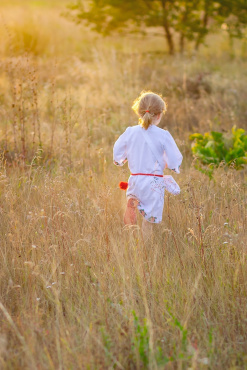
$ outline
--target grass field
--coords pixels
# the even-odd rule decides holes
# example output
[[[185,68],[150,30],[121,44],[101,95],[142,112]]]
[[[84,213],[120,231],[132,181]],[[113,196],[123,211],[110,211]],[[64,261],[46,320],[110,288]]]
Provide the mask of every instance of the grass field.
[[[0,41],[0,141],[1,149],[0,174],[1,255],[0,270],[0,369],[246,369],[247,362],[246,170],[236,171],[222,166],[215,170],[213,181],[194,168],[188,134],[213,130],[227,132],[235,125],[246,129],[247,60],[245,44],[240,42],[230,46],[224,33],[210,36],[207,44],[195,55],[190,45],[185,56],[167,56],[163,35],[145,38],[138,35],[102,38],[63,16],[65,2],[3,1],[0,7],[1,24]],[[181,174],[174,176],[181,188],[181,194],[175,197],[166,195],[163,221],[156,228],[148,246],[143,246],[140,227],[126,228],[122,222],[126,195],[117,188],[120,180],[126,181],[129,175],[128,167],[119,169],[112,164],[112,145],[127,126],[137,124],[137,118],[131,110],[132,102],[143,89],[150,89],[163,94],[168,104],[168,110],[160,125],[172,133],[184,157]]]

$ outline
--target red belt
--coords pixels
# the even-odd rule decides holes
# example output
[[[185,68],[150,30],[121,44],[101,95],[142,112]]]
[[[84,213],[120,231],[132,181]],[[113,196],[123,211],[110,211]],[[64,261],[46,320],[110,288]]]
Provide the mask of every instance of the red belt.
[[[146,176],[152,176],[159,177],[163,177],[163,175],[153,174],[147,174],[141,173],[138,173],[134,174],[130,174],[133,176],[141,175]]]

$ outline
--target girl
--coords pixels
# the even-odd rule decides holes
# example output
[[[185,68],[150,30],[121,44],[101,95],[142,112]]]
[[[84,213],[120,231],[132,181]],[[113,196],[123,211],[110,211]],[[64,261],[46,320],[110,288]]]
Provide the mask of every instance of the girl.
[[[150,234],[152,225],[162,221],[162,217],[164,202],[164,192],[165,188],[176,195],[180,190],[174,179],[170,176],[166,176],[166,181],[164,180],[163,173],[164,169],[168,168],[178,173],[183,158],[174,140],[169,132],[157,127],[161,120],[162,115],[166,110],[166,104],[162,97],[152,92],[143,92],[134,102],[132,108],[139,117],[139,125],[128,127],[115,143],[113,150],[113,159],[115,165],[122,166],[127,160],[131,174],[128,182],[127,197],[127,205],[124,220],[125,224],[133,225],[137,223],[136,207],[143,217],[143,222],[142,226],[144,237]]]

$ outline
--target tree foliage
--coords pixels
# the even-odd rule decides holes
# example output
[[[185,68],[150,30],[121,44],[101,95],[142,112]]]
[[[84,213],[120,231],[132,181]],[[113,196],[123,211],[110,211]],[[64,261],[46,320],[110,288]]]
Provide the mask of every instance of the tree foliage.
[[[226,28],[230,36],[230,37],[234,37],[241,38],[246,36],[247,16],[247,0],[218,0],[218,16],[220,23],[225,22]]]
[[[91,0],[87,2],[79,2],[69,7],[76,12],[76,18],[79,22],[83,21],[94,30],[103,35],[109,35],[116,31],[121,32],[129,32],[144,31],[148,27],[158,27],[163,28],[170,54],[174,54],[175,48],[174,35],[179,34],[179,50],[183,53],[185,41],[194,41],[196,50],[204,41],[206,36],[214,26],[220,25],[224,24],[231,37],[243,37],[247,22],[247,1],[245,0],[152,0]]]

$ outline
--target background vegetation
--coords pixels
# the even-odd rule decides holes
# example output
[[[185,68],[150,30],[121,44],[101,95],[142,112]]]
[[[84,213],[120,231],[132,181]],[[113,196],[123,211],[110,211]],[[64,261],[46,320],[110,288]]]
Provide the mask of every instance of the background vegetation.
[[[230,0],[139,0],[134,1],[130,0],[94,0],[82,2],[78,1],[70,5],[70,8],[75,11],[75,20],[85,22],[94,30],[105,35],[110,34],[117,30],[122,33],[131,32],[141,32],[146,35],[146,27],[156,27],[163,28],[164,34],[169,52],[172,56],[176,51],[175,44],[176,46],[175,33],[178,40],[180,53],[184,52],[186,42],[193,42],[195,50],[199,49],[200,45],[204,43],[205,39],[208,34],[216,31],[220,27],[226,31],[231,38],[246,38],[247,10],[247,3],[243,0],[234,1]]]
[[[77,24],[71,20],[71,10],[66,8],[67,1],[5,1],[1,1],[0,61],[0,142],[1,146],[0,179],[1,251],[0,274],[0,366],[4,369],[96,369],[100,368],[155,369],[213,369],[218,368],[241,369],[247,367],[246,184],[246,169],[236,171],[221,164],[214,171],[213,181],[195,169],[189,136],[195,133],[220,132],[226,137],[233,127],[246,129],[247,112],[246,105],[247,83],[246,38],[233,40],[224,28],[207,36],[207,46],[202,44],[198,52],[194,52],[194,41],[186,43],[183,56],[168,54],[162,28],[145,29],[145,36],[140,33],[102,36],[81,23]],[[119,169],[112,165],[112,145],[127,126],[136,124],[137,120],[130,106],[142,89],[151,89],[164,95],[168,103],[168,111],[161,123],[175,138],[184,156],[181,174],[176,177],[182,191],[178,197],[166,196],[163,222],[158,226],[148,246],[144,249],[139,227],[127,229],[123,227],[124,194],[118,188],[118,182],[129,178],[128,168]],[[179,32],[175,32],[174,41],[179,43]]]

